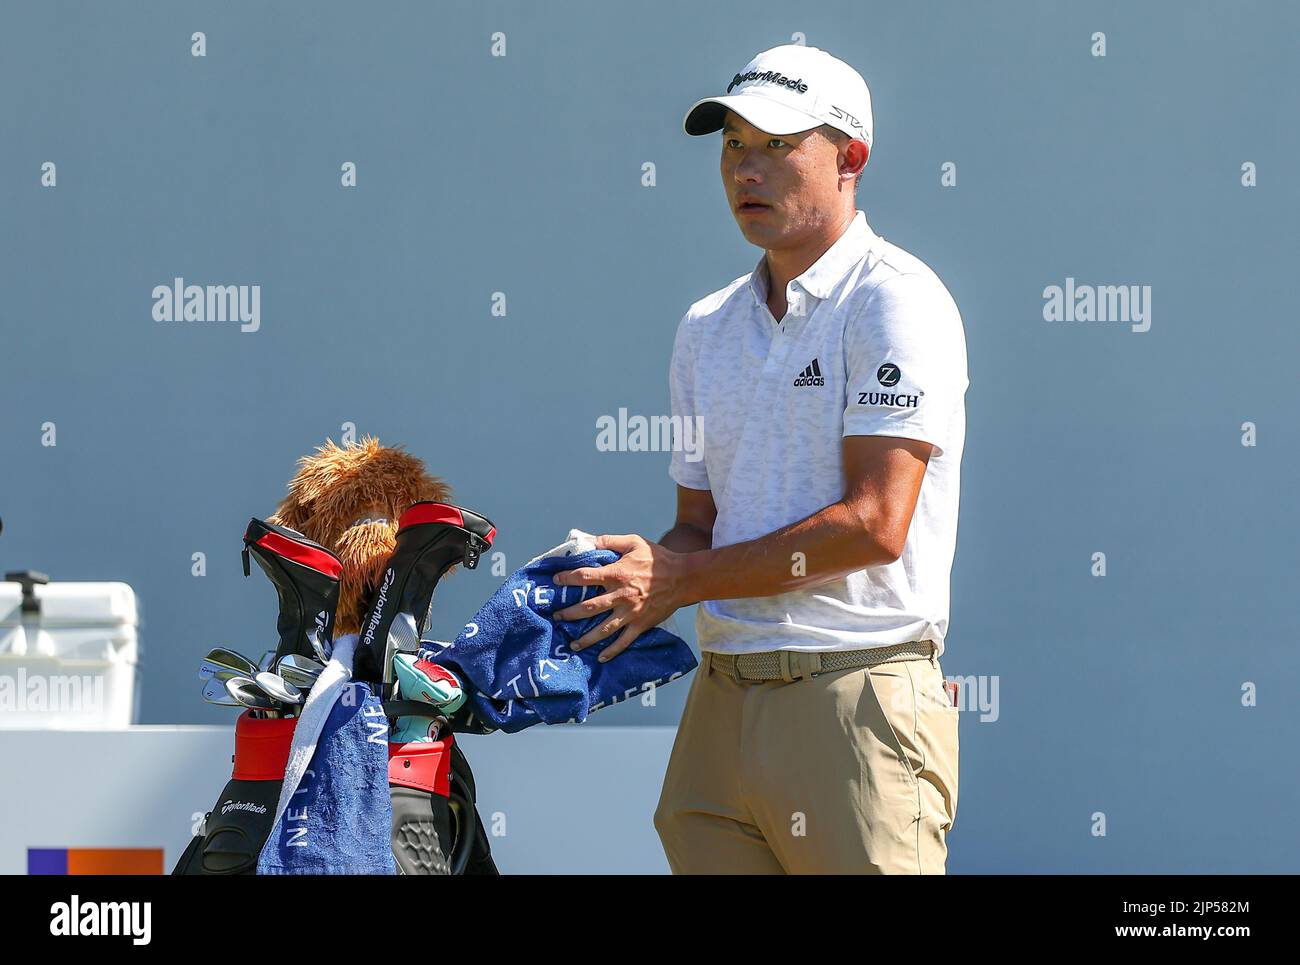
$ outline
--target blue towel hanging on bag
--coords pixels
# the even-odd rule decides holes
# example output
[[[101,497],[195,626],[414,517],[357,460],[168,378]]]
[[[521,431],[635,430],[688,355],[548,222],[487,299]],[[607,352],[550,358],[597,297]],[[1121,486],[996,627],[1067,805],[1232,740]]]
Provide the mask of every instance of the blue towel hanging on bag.
[[[388,723],[380,700],[366,683],[350,681],[356,633],[336,640],[333,655],[307,699],[297,725],[273,829],[258,859],[258,875],[303,874],[397,874],[391,847],[392,810],[388,781]]]

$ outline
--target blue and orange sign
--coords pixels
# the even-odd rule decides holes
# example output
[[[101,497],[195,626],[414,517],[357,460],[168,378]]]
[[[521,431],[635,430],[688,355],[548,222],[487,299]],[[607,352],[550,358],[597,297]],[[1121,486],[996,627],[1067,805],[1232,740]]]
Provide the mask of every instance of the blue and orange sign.
[[[27,873],[32,875],[163,875],[163,848],[28,848]]]

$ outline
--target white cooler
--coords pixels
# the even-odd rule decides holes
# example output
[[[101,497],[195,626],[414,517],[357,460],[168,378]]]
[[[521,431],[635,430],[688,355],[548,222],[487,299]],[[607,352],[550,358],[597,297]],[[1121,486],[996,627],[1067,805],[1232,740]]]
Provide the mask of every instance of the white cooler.
[[[40,574],[12,573],[0,585],[0,728],[117,728],[132,725],[138,706],[138,613],[135,594],[129,584],[114,582],[46,583]]]

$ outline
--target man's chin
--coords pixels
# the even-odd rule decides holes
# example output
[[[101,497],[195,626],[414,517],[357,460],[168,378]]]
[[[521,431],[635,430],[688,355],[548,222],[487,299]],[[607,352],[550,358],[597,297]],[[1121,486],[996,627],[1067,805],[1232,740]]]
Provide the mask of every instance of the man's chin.
[[[737,224],[743,236],[752,244],[762,247],[771,247],[766,243],[781,239],[782,233],[782,224],[774,219],[770,213],[759,217],[747,216],[737,216]]]

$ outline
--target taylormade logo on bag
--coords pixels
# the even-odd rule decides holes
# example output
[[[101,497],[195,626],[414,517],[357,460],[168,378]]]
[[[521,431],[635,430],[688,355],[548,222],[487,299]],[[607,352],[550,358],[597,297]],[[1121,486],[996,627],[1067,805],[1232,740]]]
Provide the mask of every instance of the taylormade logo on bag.
[[[268,809],[263,805],[254,802],[234,801],[227,801],[222,803],[220,810],[223,816],[233,811],[243,811],[260,815],[268,813]]]
[[[390,566],[386,572],[378,594],[376,602],[373,608],[374,612],[364,635],[362,645],[369,647],[374,638],[378,623],[386,603],[387,593],[395,578],[395,570]]]
[[[148,945],[151,939],[151,902],[81,902],[78,895],[73,894],[68,902],[57,902],[51,906],[50,935],[62,937],[97,936],[129,936],[134,945]]]

